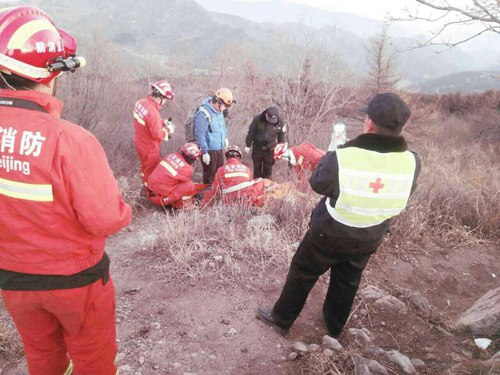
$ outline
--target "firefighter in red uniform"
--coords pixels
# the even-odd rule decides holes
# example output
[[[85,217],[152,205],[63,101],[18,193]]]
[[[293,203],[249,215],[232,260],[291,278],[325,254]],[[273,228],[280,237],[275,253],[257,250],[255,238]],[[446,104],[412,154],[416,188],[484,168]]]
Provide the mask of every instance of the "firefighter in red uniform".
[[[115,324],[115,296],[113,283],[109,274],[109,258],[104,252],[105,238],[129,224],[132,216],[130,207],[124,203],[102,147],[93,135],[86,130],[60,118],[63,105],[54,95],[57,77],[64,71],[72,71],[84,63],[84,59],[75,57],[76,43],[71,36],[56,28],[49,16],[41,10],[31,7],[14,7],[0,10],[0,278],[0,286],[5,304],[15,323],[23,342],[30,375],[56,375],[76,373],[80,375],[115,375],[117,371],[114,361],[117,350]]]
[[[294,168],[298,181],[298,187],[303,191],[307,190],[309,185],[308,180],[312,172],[315,168],[319,161],[326,153],[326,152],[319,149],[315,146],[309,143],[302,144],[288,148],[286,143],[281,143],[276,146],[274,150],[274,155],[275,159],[281,159],[288,160],[289,164]]]
[[[181,208],[185,207],[186,203],[191,202],[191,198],[199,191],[200,187],[191,180],[194,171],[192,164],[199,158],[201,151],[198,145],[194,143],[186,143],[181,149],[179,153],[166,155],[163,159],[156,167],[149,177],[148,182],[148,189],[152,192],[147,195],[153,204],[160,206],[171,206],[175,208]]]
[[[248,167],[242,164],[240,160],[242,156],[241,151],[238,146],[231,146],[226,150],[225,155],[227,162],[224,166],[218,168],[210,191],[204,194],[202,203],[207,204],[216,198],[222,198],[223,202],[230,204],[234,202],[258,206],[262,206],[264,202],[264,193],[265,183],[263,178],[252,179],[252,173]]]
[[[169,120],[163,120],[160,114],[160,110],[167,100],[173,100],[173,93],[170,84],[165,80],[161,80],[151,84],[152,92],[148,97],[140,100],[135,103],[133,114],[134,122],[134,142],[141,165],[141,171],[144,185],[147,186],[147,182],[150,175],[160,161],[160,146],[162,141],[166,141],[171,137],[174,132],[174,124]]]

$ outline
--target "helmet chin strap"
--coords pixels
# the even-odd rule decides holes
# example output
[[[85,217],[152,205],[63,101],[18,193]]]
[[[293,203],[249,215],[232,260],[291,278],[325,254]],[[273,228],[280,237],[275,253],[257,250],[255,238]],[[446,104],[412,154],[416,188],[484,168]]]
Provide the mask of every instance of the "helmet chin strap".
[[[5,84],[8,87],[12,90],[16,91],[16,89],[9,84],[3,75],[2,71],[1,73],[0,71],[0,76],[2,80]]]

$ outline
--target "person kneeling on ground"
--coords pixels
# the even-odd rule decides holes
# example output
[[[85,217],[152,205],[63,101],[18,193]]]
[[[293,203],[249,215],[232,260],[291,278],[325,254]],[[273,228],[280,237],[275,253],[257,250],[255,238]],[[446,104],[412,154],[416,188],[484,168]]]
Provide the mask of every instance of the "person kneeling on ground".
[[[147,197],[154,204],[158,206],[171,206],[175,208],[181,208],[186,207],[187,202],[192,202],[191,198],[203,187],[196,184],[191,180],[194,170],[192,165],[199,157],[201,153],[199,146],[194,143],[185,143],[182,147],[179,153],[171,154],[164,157],[162,161],[158,164],[149,177]]]
[[[286,334],[302,310],[310,291],[320,276],[330,269],[330,281],[322,311],[323,321],[330,336],[338,337],[347,321],[363,272],[371,255],[377,250],[389,228],[391,219],[401,213],[406,206],[410,195],[415,189],[421,164],[418,155],[408,150],[406,141],[400,134],[411,113],[407,104],[397,94],[385,93],[376,95],[362,111],[367,114],[363,127],[363,134],[345,144],[344,148],[326,154],[319,162],[310,179],[311,186],[314,191],[324,196],[313,211],[309,227],[292,260],[286,282],[279,298],[272,308],[260,307],[256,316],[282,334]]]
[[[231,204],[236,202],[248,205],[262,206],[264,202],[264,194],[265,182],[262,178],[252,179],[252,174],[249,168],[240,162],[242,155],[239,146],[231,146],[226,150],[225,155],[227,162],[224,166],[218,168],[210,191],[204,194],[203,199],[204,205],[216,199],[220,199],[227,204]]]

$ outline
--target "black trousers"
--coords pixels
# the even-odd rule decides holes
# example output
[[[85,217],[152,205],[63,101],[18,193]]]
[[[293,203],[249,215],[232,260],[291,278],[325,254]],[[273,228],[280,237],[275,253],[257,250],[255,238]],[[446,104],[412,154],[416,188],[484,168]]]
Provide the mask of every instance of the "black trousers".
[[[330,335],[335,336],[339,335],[348,319],[355,296],[360,283],[362,273],[371,255],[375,251],[379,244],[364,244],[354,240],[348,240],[328,238],[320,233],[310,229],[305,235],[292,260],[287,279],[280,296],[273,308],[273,317],[279,326],[288,330],[301,312],[310,291],[320,276],[330,269],[330,282],[323,306],[323,319]],[[349,248],[358,253],[348,253]],[[366,251],[360,254],[362,246]]]
[[[203,184],[210,184],[212,183],[218,168],[224,165],[224,150],[209,150],[208,153],[210,156],[210,162],[207,166],[202,160],[201,162],[203,170]]]
[[[271,178],[272,173],[272,169],[275,162],[274,158],[274,154],[273,150],[263,150],[258,148],[261,146],[256,146],[252,153],[252,157],[254,169],[254,173],[253,178]]]

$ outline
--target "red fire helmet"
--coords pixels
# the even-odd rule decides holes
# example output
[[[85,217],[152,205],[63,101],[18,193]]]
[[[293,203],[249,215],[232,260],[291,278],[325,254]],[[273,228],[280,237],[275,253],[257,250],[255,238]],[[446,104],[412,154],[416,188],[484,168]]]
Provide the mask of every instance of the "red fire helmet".
[[[153,88],[157,90],[160,94],[169,100],[172,100],[174,96],[171,86],[168,81],[164,80],[160,80],[158,81],[150,84]]]
[[[0,10],[0,71],[17,75],[36,82],[46,84],[59,75],[60,71],[49,72],[47,65],[58,58],[66,58],[76,55],[76,41],[67,33],[57,28],[51,18],[44,12],[38,8],[26,6],[7,8]]]
[[[194,143],[185,143],[181,148],[181,152],[192,159],[196,159],[200,156],[201,152],[201,151],[198,145]]]

